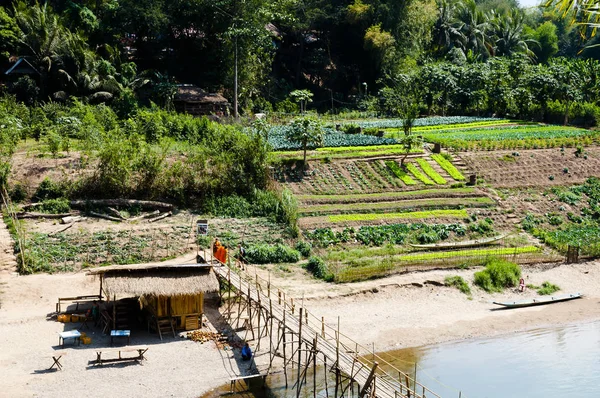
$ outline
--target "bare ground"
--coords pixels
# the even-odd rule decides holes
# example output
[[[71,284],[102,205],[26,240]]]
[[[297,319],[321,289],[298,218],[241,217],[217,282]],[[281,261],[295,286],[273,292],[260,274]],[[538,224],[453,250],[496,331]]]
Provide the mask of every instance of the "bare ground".
[[[516,151],[477,151],[460,153],[460,157],[465,161],[468,167],[484,179],[486,183],[498,188],[533,187],[544,187],[570,185],[584,182],[589,176],[597,176],[600,169],[600,147],[586,147],[585,152],[587,158],[575,156],[575,148],[566,148],[563,153],[560,148],[550,149],[522,150],[518,151],[519,156],[511,157]]]
[[[75,324],[62,324],[45,319],[53,310],[57,297],[94,293],[98,288],[96,282],[82,273],[65,274],[21,276],[1,275],[3,305],[0,311],[0,363],[4,373],[0,386],[1,391],[11,397],[163,397],[195,397],[229,381],[229,377],[249,372],[249,365],[239,361],[237,351],[221,351],[212,343],[200,344],[184,339],[168,339],[161,343],[157,337],[142,333],[133,336],[131,344],[148,344],[150,348],[143,366],[137,364],[94,367],[89,364],[95,357],[94,348],[109,346],[108,338],[96,331],[90,332],[93,342],[91,346],[67,346],[68,355],[61,360],[66,369],[59,372],[44,371],[52,362],[50,356],[57,347],[59,331],[72,328]],[[374,343],[378,351],[484,336],[495,336],[536,327],[556,325],[600,319],[600,308],[597,304],[600,298],[600,261],[584,264],[526,268],[527,282],[537,284],[547,280],[559,284],[564,292],[581,292],[587,295],[585,299],[547,306],[508,311],[494,311],[493,300],[533,297],[535,292],[517,293],[512,291],[491,295],[474,288],[473,300],[453,288],[437,286],[446,276],[458,274],[470,280],[474,270],[436,271],[393,276],[389,278],[352,284],[331,285],[308,279],[271,276],[273,284],[279,286],[315,316],[324,316],[327,324],[335,327],[339,315],[342,332],[365,346]],[[208,319],[219,328],[219,314],[209,309]],[[256,360],[259,366],[268,359],[262,351]],[[172,261],[194,261],[191,254]]]

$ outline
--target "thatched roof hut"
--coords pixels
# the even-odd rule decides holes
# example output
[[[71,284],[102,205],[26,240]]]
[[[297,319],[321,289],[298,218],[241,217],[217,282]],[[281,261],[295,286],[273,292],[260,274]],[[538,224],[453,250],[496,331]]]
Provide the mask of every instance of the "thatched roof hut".
[[[141,296],[145,295],[168,296],[176,296],[215,292],[220,288],[211,266],[206,264],[173,264],[169,265],[155,264],[143,264],[141,265],[117,265],[90,269],[86,274],[100,276],[102,286],[108,297],[119,295]]]
[[[219,291],[219,284],[210,264],[154,264],[116,265],[96,268],[88,270],[87,275],[100,276],[100,289],[108,299],[119,297],[137,297],[141,306],[149,315],[148,325],[155,328],[161,338],[164,333],[174,328],[179,329],[191,330],[201,328],[201,321],[204,310],[204,294]],[[111,320],[114,326],[119,323],[119,312],[115,309]]]
[[[209,93],[194,85],[188,84],[181,84],[177,86],[177,90],[173,102],[177,111],[187,113],[194,115],[212,115],[223,116],[227,114],[229,104],[226,98],[219,94],[215,93]]]

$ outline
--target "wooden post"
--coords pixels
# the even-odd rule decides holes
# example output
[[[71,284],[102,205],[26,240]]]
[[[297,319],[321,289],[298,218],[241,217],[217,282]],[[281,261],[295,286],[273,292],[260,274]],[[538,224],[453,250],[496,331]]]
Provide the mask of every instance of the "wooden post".
[[[316,390],[317,392],[316,385],[316,381],[317,361],[317,342],[318,336],[319,335],[315,334],[315,338],[313,342],[313,398],[316,398]]]
[[[378,366],[378,362],[374,362],[373,367],[365,383],[359,393],[359,397],[361,398],[365,397],[368,388],[374,383],[375,375],[376,370]]]
[[[282,297],[281,292],[278,288],[278,304],[281,305],[282,303]],[[285,308],[284,309],[285,311]]]
[[[302,343],[302,320],[303,310],[302,306],[299,310],[299,321],[298,344],[298,363],[297,386],[297,392],[296,397],[299,398],[300,396],[301,386],[301,382],[300,378],[301,374],[300,367],[302,351],[301,349]]]
[[[417,362],[415,362],[415,366],[414,383],[414,392],[416,396],[417,394]]]
[[[283,316],[283,358],[284,368],[285,384],[286,388],[288,388],[287,368],[286,343],[286,312],[284,307]],[[292,367],[293,365],[293,360],[292,362]]]
[[[228,269],[228,275],[227,273],[228,281],[228,313],[227,318],[230,322],[231,318],[231,282],[230,269]]]
[[[100,290],[99,292],[100,300],[102,300],[103,294],[102,296],[103,282],[104,273],[103,273],[101,274],[100,275]]]
[[[325,337],[325,330],[324,317],[322,317],[322,323],[321,327],[322,325],[321,335],[324,339]]]

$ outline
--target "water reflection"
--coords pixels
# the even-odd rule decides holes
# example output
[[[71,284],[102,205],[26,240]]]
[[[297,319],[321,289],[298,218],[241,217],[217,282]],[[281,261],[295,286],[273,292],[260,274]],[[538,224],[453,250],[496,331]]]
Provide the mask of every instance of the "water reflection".
[[[417,380],[443,397],[484,398],[577,398],[600,397],[600,321],[564,327],[540,329],[499,338],[475,340],[406,349],[379,354],[410,376],[414,376],[416,363]],[[295,391],[286,390],[283,375],[279,374],[268,378],[266,390],[259,386],[252,387],[251,392],[238,395],[247,398],[282,398],[295,397]],[[326,397],[326,391],[333,397],[333,377],[326,378],[322,366],[317,372],[317,389],[313,388],[312,372],[307,375],[307,383],[301,396],[305,398],[313,397],[316,390],[317,396]],[[208,397],[215,397],[230,390],[228,385],[221,391]],[[291,385],[296,380],[295,375],[287,375]]]

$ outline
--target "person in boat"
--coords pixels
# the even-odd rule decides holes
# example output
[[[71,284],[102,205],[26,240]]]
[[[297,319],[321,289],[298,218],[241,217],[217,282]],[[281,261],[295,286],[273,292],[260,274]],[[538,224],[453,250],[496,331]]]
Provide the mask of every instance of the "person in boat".
[[[525,286],[525,282],[523,278],[520,278],[519,285],[519,290],[520,292],[524,292]]]
[[[243,347],[241,351],[241,355],[243,360],[248,360],[252,357],[252,353],[251,348],[250,348],[248,343],[246,342]]]

